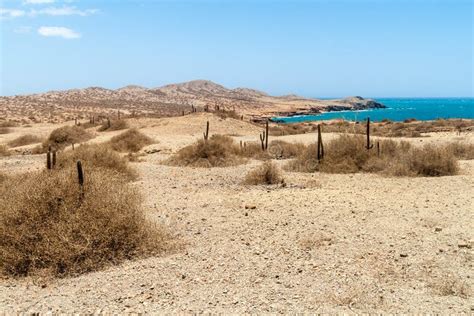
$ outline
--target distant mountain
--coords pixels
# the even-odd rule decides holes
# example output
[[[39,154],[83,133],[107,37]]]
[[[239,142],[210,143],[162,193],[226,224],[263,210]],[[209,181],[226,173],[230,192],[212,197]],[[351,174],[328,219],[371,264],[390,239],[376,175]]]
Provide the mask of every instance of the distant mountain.
[[[207,107],[211,110],[218,108],[222,110],[233,110],[237,113],[257,119],[261,117],[315,113],[327,111],[383,107],[383,105],[372,100],[354,97],[337,100],[322,100],[306,98],[292,95],[278,97],[269,95],[264,92],[247,88],[230,89],[208,80],[195,80],[187,82],[167,85],[156,88],[149,88],[133,85],[127,86],[114,90],[97,87],[59,91],[52,91],[40,94],[6,97],[0,97],[0,115],[7,117],[31,117],[30,121],[42,121],[47,113],[48,120],[60,121],[70,119],[75,116],[100,115],[108,115],[117,111],[146,115],[156,115],[163,116],[178,115],[190,111],[192,106],[202,110]]]

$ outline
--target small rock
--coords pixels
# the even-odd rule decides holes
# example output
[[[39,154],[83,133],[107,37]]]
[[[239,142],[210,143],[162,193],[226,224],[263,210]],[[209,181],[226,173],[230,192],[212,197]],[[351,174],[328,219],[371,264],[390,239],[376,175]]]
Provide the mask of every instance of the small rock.
[[[400,257],[404,258],[408,257],[408,254],[404,253],[400,253]]]
[[[443,230],[442,229],[441,227],[435,227],[435,232],[439,232]]]
[[[245,205],[245,209],[256,209],[256,206],[254,205]]]

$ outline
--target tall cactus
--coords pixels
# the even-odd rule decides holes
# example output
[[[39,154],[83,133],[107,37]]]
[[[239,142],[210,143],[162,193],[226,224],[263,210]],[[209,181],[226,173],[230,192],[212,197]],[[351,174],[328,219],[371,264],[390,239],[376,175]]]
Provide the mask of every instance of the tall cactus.
[[[367,140],[366,149],[369,150],[372,148],[373,148],[374,145],[370,143],[370,119],[368,116],[367,120],[366,131]]]
[[[56,165],[57,155],[57,153],[55,149],[52,153],[52,168],[54,169]]]
[[[46,165],[48,170],[51,170],[52,168],[51,152],[49,149],[46,155]]]
[[[324,157],[324,149],[322,139],[321,127],[319,123],[317,127],[318,132],[317,145],[317,156],[318,162],[322,160]]]
[[[84,174],[82,164],[80,160],[78,160],[77,163],[78,181],[80,188],[80,194],[79,199],[81,202],[84,197]]]
[[[84,184],[84,175],[81,161],[79,160],[78,159],[77,164],[78,178],[78,182],[80,186],[83,186]]]
[[[263,152],[265,150],[265,146],[266,132],[264,131],[263,130],[262,134],[258,135],[260,136],[261,145],[262,149]]]
[[[206,128],[206,132],[203,133],[204,137],[204,140],[207,141],[209,136],[209,121],[207,121]]]
[[[269,121],[267,118],[266,122],[265,135],[266,135],[265,142],[265,150],[269,149],[268,148],[269,131]]]

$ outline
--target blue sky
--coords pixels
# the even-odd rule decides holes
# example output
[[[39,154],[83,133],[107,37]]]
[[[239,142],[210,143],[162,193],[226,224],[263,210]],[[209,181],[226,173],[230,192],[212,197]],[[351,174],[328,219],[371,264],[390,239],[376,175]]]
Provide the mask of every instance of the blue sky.
[[[352,0],[286,0],[186,0],[0,0],[1,27],[0,52],[0,95],[13,95],[92,86],[115,88],[131,84],[153,87],[196,79],[208,79],[229,87],[250,87],[278,95],[293,93],[313,97],[358,95],[371,97],[404,96],[473,96],[473,0]]]

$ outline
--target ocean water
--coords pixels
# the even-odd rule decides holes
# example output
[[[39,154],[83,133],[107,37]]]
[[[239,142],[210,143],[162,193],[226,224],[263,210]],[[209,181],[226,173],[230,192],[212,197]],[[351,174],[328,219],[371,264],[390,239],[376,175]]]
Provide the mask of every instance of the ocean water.
[[[345,111],[333,112],[311,115],[277,118],[286,123],[293,123],[307,121],[312,121],[338,119],[343,119],[353,121],[357,121],[366,120],[368,116],[373,121],[380,121],[384,119],[388,119],[392,121],[402,121],[407,119],[428,120],[433,120],[441,118],[463,118],[474,119],[474,98],[376,98],[374,99],[388,107],[384,109],[375,109],[355,111]]]

